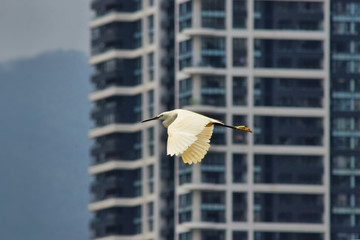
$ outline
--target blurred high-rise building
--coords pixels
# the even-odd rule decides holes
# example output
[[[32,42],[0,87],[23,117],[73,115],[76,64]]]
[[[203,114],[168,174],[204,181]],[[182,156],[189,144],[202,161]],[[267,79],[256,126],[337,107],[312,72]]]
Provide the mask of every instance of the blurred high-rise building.
[[[145,125],[139,122],[144,118],[149,118],[155,114],[174,107],[174,5],[173,1],[133,0],[93,0],[90,5],[96,17],[90,22],[91,34],[91,57],[90,62],[94,69],[91,80],[95,89],[90,95],[90,99],[94,104],[91,114],[95,126],[90,132],[90,137],[95,140],[91,151],[93,162],[88,172],[95,177],[91,186],[92,200],[88,208],[94,213],[91,223],[92,239],[174,239],[174,160],[166,157],[166,131],[154,121]]]
[[[332,0],[331,5],[331,233],[332,239],[341,240],[345,240],[360,239],[360,0]]]
[[[244,240],[310,239],[315,240],[329,238],[329,53],[329,1],[295,1],[194,0],[190,1],[176,1],[176,106],[189,109],[206,114],[230,124],[245,123],[255,130],[253,135],[222,129],[215,129],[212,139],[212,147],[200,165],[188,166],[176,160],[175,186],[176,196],[176,233],[179,240],[225,239]]]
[[[352,130],[330,128],[330,115],[336,123],[336,112],[330,113],[330,101],[352,98],[355,114],[356,88],[355,74],[348,78],[354,82],[345,92],[330,91],[330,64],[347,57],[358,63],[355,54],[349,56],[341,52],[337,55],[330,52],[330,41],[343,40],[330,29],[331,20],[335,30],[335,18],[330,16],[330,0],[174,0],[92,0],[91,7],[96,17],[90,22],[92,53],[90,62],[95,69],[91,80],[95,88],[89,97],[94,104],[91,116],[95,125],[89,136],[95,140],[91,152],[93,161],[89,171],[93,178],[91,189],[93,199],[88,208],[94,213],[91,223],[92,239],[101,240],[246,240],[330,240],[331,218],[338,217],[339,232],[347,232],[339,225],[346,224],[348,215],[354,234],[359,224],[359,213],[351,212],[359,201],[355,194],[356,179],[360,183],[356,170],[356,157],[355,146],[353,157],[333,157],[333,168],[339,162],[349,161],[351,168],[330,170],[330,153],[335,154],[330,148],[330,136],[334,145],[338,136],[346,142]],[[177,159],[166,157],[166,129],[156,121],[143,124],[138,122],[174,108],[189,109],[223,121],[228,124],[245,124],[254,130],[253,134],[215,127],[209,152],[200,164],[188,166]],[[344,194],[334,183],[345,182],[344,177],[350,177]],[[337,206],[329,197],[340,198],[339,203],[353,204]],[[342,195],[350,192],[355,192],[344,201]],[[355,127],[359,117],[354,117],[350,125]],[[357,29],[346,25],[338,29]],[[338,191],[338,195],[331,195],[330,190]],[[356,43],[350,49],[358,49]],[[357,24],[353,16],[353,24]]]

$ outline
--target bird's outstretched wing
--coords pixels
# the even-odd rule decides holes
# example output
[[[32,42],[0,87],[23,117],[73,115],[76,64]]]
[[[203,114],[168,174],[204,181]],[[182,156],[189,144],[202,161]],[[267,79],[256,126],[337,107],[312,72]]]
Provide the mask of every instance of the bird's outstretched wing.
[[[199,140],[198,135],[202,133],[206,127],[210,122],[210,118],[205,117],[201,115],[192,112],[186,111],[179,111],[176,119],[168,128],[167,154],[172,156],[182,154],[192,145]]]
[[[184,151],[181,155],[183,162],[191,165],[193,163],[195,164],[199,162],[203,159],[207,152],[210,146],[209,142],[213,132],[214,125],[210,123],[205,127],[201,133],[196,136],[197,140]]]

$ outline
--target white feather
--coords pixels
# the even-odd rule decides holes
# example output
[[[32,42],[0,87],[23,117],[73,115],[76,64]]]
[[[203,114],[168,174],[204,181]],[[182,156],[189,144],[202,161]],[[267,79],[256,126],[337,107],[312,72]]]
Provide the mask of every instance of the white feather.
[[[168,130],[167,154],[172,156],[181,154],[198,139],[197,135],[201,133],[207,125],[211,122],[211,118],[206,117],[196,113],[184,110],[178,109],[173,111],[175,111],[177,115],[176,119],[169,125]]]

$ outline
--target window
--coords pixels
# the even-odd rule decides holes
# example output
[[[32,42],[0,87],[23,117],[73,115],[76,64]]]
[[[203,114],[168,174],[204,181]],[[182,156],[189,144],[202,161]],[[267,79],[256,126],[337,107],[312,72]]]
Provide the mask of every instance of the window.
[[[299,194],[277,193],[255,193],[254,196],[255,200],[254,215],[258,217],[254,222],[277,222],[300,223],[322,223],[324,210],[323,195],[319,194]]]
[[[154,90],[150,90],[149,92],[148,90],[148,107],[149,117],[153,117],[154,115]]]
[[[148,189],[149,193],[153,193],[154,191],[154,165],[151,165],[147,167],[148,169]]]
[[[187,164],[182,161],[179,161],[179,185],[192,182],[192,165]]]
[[[152,127],[148,129],[148,147],[149,155],[152,156],[154,155],[154,128]]]
[[[134,42],[134,48],[140,48],[142,45],[142,20],[139,20],[135,22],[135,33],[133,34]]]
[[[179,43],[179,70],[182,70],[183,68],[192,66],[192,41],[191,39]]]
[[[180,233],[179,236],[179,240],[190,240],[194,239],[192,237],[192,232],[187,232],[183,233]]]
[[[323,46],[321,41],[299,40],[279,40],[259,39],[255,39],[254,60],[255,68],[287,68],[310,69],[323,69],[322,61],[323,63]]]
[[[268,29],[291,30],[295,30],[316,31],[323,30],[324,13],[323,7],[323,3],[311,2],[303,2],[281,1],[269,1],[255,0],[255,10],[254,19],[255,29]],[[276,18],[272,17],[276,15]]]
[[[192,97],[192,78],[186,78],[188,79],[180,80],[179,83],[179,101],[180,107],[186,106],[187,105],[191,105],[196,103],[194,99]]]
[[[148,39],[149,43],[153,43],[154,41],[154,15],[152,15],[147,18],[148,22]]]
[[[142,120],[142,94],[139,94],[135,96],[135,106],[133,107],[134,117],[135,115],[135,120],[138,122]]]
[[[254,101],[256,106],[268,106],[291,107],[304,107],[313,108],[322,106],[323,91],[321,79],[294,79],[282,78],[278,79],[270,78],[256,78],[254,88]]]
[[[233,28],[237,29],[246,28],[247,12],[246,0],[233,0]]]
[[[232,199],[233,209],[233,221],[235,222],[242,221],[246,221],[247,217],[247,198],[246,193],[234,192],[233,193]]]
[[[201,194],[201,220],[204,222],[225,222],[225,192],[209,191],[202,191]]]
[[[149,80],[152,81],[154,80],[154,53],[149,53],[148,56],[148,68]]]
[[[305,155],[303,156],[281,155],[266,155],[259,154],[255,155],[254,168],[254,183],[279,184],[307,184],[318,185],[323,183],[323,175],[324,169],[323,165],[322,158],[317,156],[309,156]]]
[[[181,3],[179,6],[179,32],[180,32],[187,28],[191,28],[192,26],[192,1],[186,1],[188,2]]]
[[[153,202],[149,202],[148,204],[147,202],[147,208],[148,214],[147,212],[148,218],[148,229],[149,231],[153,231],[154,217],[154,204]]]
[[[207,75],[209,76],[202,76],[201,79],[201,104],[204,105],[220,106],[224,106],[226,105],[225,98],[226,89],[225,88],[225,77],[219,76],[213,76]]]
[[[202,37],[201,42],[201,62],[198,64],[201,66],[208,67],[221,68],[225,68],[226,66],[226,59],[225,42],[225,38],[209,37]]]
[[[238,66],[242,67],[243,66],[247,66],[247,44],[246,39],[242,39],[234,38],[233,41],[233,67]]]
[[[140,206],[136,207],[135,208],[135,212],[133,221],[134,227],[134,233],[136,234],[140,234],[142,231],[142,223],[141,225],[142,221],[141,219],[142,213],[141,215],[142,209],[142,207]]]
[[[142,57],[140,57],[135,59],[133,75],[134,79],[135,85],[140,84],[141,84],[142,80]]]
[[[139,169],[135,170],[135,181],[133,183],[133,188],[135,193],[134,197],[137,197],[142,195],[142,169]]]
[[[190,222],[192,219],[192,194],[190,193],[186,193],[188,194],[183,194],[179,195],[179,217],[179,223],[188,222]]]
[[[204,158],[201,164],[201,174],[202,182],[205,183],[210,183],[223,184],[226,182],[225,177],[226,173],[225,160],[225,153],[209,152]]]
[[[232,85],[233,89],[233,105],[236,106],[242,106],[247,105],[247,82],[245,77],[233,77]]]
[[[301,117],[277,117],[255,116],[254,121],[255,144],[270,144],[291,145],[310,145],[317,146],[322,145],[323,128],[322,124],[323,118]],[[295,127],[298,131],[293,131]]]
[[[246,155],[242,154],[233,154],[232,158],[232,168],[233,182],[236,183],[246,183],[247,181],[247,164]]]
[[[202,8],[201,13],[201,17],[202,27],[204,28],[225,29],[226,16],[225,9],[225,1],[221,0],[202,0],[201,3]]]

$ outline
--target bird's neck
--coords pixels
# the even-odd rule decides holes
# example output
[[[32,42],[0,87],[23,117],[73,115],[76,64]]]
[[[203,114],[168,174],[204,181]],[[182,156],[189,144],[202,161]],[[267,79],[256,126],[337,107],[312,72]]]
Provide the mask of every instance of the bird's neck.
[[[170,115],[172,116],[168,118],[163,121],[162,123],[165,128],[168,128],[169,125],[174,122],[177,116],[177,114],[172,114],[174,115]]]

